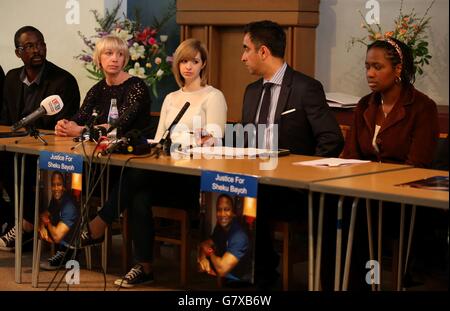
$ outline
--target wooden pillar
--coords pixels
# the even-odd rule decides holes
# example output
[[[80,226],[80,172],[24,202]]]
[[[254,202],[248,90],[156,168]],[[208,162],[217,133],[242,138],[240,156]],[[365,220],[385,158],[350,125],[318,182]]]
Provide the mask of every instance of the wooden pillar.
[[[244,90],[247,85],[259,77],[250,75],[245,67],[241,62],[243,33],[243,26],[250,22],[267,19],[279,23],[285,30],[287,35],[286,60],[293,68],[314,77],[315,49],[315,29],[319,22],[319,0],[213,0],[178,0],[176,19],[181,28],[180,39],[195,38],[199,39],[207,45],[210,55],[210,63],[208,77],[208,83],[219,89],[224,93],[228,106],[228,121],[240,121]]]

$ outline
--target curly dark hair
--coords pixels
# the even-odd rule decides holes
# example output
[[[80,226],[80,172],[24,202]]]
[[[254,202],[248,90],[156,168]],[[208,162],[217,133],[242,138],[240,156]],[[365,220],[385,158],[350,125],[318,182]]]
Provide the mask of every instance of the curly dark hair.
[[[226,194],[220,194],[217,198],[216,202],[216,206],[217,206],[220,200],[220,199],[224,198],[228,199],[231,204],[233,213],[237,214],[236,213],[236,205],[233,198],[230,195]]]

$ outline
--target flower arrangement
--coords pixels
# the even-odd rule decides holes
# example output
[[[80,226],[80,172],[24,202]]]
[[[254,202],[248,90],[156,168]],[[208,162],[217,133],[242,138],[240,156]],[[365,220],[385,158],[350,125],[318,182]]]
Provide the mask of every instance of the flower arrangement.
[[[394,38],[404,43],[410,47],[412,51],[415,66],[419,75],[423,74],[423,66],[428,65],[430,60],[433,57],[429,54],[426,31],[429,27],[430,17],[426,16],[436,0],[433,0],[428,7],[422,17],[417,16],[417,13],[412,9],[410,13],[404,13],[402,9],[403,7],[403,0],[402,0],[400,6],[400,13],[394,20],[394,30],[384,32],[379,24],[369,25],[360,11],[363,21],[360,28],[367,29],[368,35],[361,38],[352,37],[349,43],[349,49],[356,43],[367,45],[376,40],[382,40],[388,38]]]
[[[122,19],[117,15],[121,4],[120,0],[115,7],[110,11],[106,10],[104,17],[100,17],[96,10],[91,10],[99,26],[95,30],[97,34],[89,37],[84,36],[81,32],[78,32],[87,48],[82,50],[82,53],[74,57],[83,62],[84,67],[88,73],[88,77],[95,80],[100,80],[104,78],[103,72],[94,65],[92,56],[95,47],[95,43],[98,39],[108,35],[114,35],[119,37],[128,43],[130,56],[130,60],[124,70],[131,75],[136,76],[144,80],[147,85],[151,88],[155,97],[158,97],[157,87],[157,83],[167,76],[172,74],[171,70],[172,56],[167,55],[165,48],[165,44],[168,38],[167,35],[158,35],[159,30],[175,13],[175,1],[170,5],[167,14],[159,21],[155,17],[152,26],[142,26],[140,22],[139,10],[135,10],[135,19],[132,20],[125,17]]]

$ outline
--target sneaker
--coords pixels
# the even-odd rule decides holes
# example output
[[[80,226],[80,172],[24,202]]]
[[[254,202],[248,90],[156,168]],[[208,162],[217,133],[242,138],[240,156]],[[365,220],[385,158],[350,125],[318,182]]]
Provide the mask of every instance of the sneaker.
[[[94,239],[92,238],[89,231],[83,231],[81,234],[80,242],[80,246],[81,248],[98,245],[104,242],[104,236]]]
[[[49,258],[48,258],[47,262],[40,263],[40,267],[44,270],[52,271],[60,268],[65,269],[65,265],[68,261],[72,259],[73,252],[72,250],[68,250],[66,251],[57,251],[55,255]]]
[[[142,265],[138,264],[136,264],[123,278],[117,279],[114,283],[115,285],[126,288],[131,288],[137,285],[146,284],[152,283],[154,281],[154,277],[153,272],[152,272],[148,274],[145,273]]]
[[[7,251],[14,251],[15,249],[16,234],[16,230],[15,225],[14,227],[10,229],[7,233],[0,237],[0,250]],[[33,240],[34,233],[32,232],[23,232],[22,237],[22,245],[24,245]]]

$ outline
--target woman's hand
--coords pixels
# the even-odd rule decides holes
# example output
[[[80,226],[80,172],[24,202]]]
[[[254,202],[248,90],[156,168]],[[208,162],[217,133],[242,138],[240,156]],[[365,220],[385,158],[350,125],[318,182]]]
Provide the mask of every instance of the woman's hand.
[[[199,129],[195,131],[195,135],[196,141],[197,146],[210,147],[217,145],[217,139],[211,134],[206,131],[207,130],[201,129]]]
[[[55,133],[57,136],[68,137],[75,137],[81,135],[82,132],[84,128],[83,126],[79,126],[76,122],[72,121],[69,121],[65,119],[63,119],[58,121],[55,127]]]

